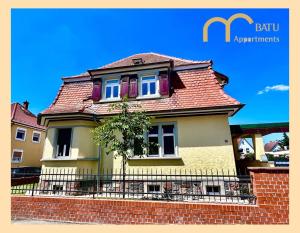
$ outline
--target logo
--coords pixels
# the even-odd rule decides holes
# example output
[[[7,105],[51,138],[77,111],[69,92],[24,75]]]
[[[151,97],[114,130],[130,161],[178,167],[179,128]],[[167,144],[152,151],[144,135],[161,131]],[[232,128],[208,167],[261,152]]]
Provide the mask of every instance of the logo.
[[[224,24],[225,26],[225,40],[226,42],[230,42],[230,38],[231,24],[235,19],[240,18],[244,19],[250,24],[254,23],[253,22],[252,18],[245,14],[241,13],[238,13],[233,15],[227,20],[221,17],[214,17],[210,19],[204,24],[203,31],[203,40],[204,42],[208,42],[208,29],[210,25],[216,22],[220,22]]]

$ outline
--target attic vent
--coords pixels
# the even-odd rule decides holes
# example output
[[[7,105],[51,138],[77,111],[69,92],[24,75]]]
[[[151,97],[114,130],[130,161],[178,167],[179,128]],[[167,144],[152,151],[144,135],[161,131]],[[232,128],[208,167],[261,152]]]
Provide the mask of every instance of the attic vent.
[[[134,58],[136,59],[132,59],[133,64],[135,65],[139,65],[144,63],[145,62],[141,59],[143,58]]]

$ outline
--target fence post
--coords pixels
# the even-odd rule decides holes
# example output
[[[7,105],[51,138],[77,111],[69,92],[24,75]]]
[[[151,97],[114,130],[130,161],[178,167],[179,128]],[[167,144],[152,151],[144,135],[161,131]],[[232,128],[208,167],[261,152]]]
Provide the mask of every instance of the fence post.
[[[97,189],[96,189],[95,185],[99,186],[98,185],[98,183],[96,179],[96,175],[93,175],[94,179],[93,186],[93,200],[95,197],[95,193]]]
[[[31,196],[34,196],[34,190],[35,184],[34,182],[32,188],[32,192]]]

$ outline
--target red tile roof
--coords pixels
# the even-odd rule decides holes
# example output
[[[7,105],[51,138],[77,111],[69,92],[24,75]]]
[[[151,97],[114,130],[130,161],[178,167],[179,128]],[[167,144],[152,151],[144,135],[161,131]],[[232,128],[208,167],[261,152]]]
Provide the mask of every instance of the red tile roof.
[[[170,56],[149,52],[151,53],[145,53],[135,54],[131,56],[124,58],[109,64],[100,67],[100,69],[109,68],[114,68],[126,66],[134,66],[133,59],[137,59],[140,58],[143,60],[143,64],[148,64],[161,62],[168,61],[172,60],[174,62],[174,66],[188,65],[191,64],[208,64],[212,62],[210,60],[204,61],[196,61],[178,58]]]
[[[44,130],[47,128],[42,126],[37,123],[37,117],[32,113],[28,110],[24,108],[21,104],[17,103],[13,103],[12,105],[11,103],[11,120],[12,122],[17,123],[31,127],[33,127],[40,130]]]
[[[277,146],[279,142],[277,141],[271,141],[267,143],[264,145],[264,148],[265,152],[272,152],[273,149],[275,149],[273,148]]]
[[[130,101],[133,103],[139,103],[144,110],[152,112],[153,111],[166,111],[208,108],[240,105],[240,103],[225,93],[217,80],[216,72],[212,70],[209,65],[208,68],[182,71],[176,71],[177,75],[172,77],[171,81],[174,91],[169,98],[138,100]],[[104,115],[108,113],[109,103],[98,103],[94,104],[90,98],[92,91],[92,80],[78,81],[74,82],[65,82],[62,86],[56,98],[50,107],[41,114],[73,113],[79,112]],[[123,65],[126,59],[105,66]],[[152,61],[154,60],[153,55],[150,55]],[[82,76],[86,78],[86,75]]]

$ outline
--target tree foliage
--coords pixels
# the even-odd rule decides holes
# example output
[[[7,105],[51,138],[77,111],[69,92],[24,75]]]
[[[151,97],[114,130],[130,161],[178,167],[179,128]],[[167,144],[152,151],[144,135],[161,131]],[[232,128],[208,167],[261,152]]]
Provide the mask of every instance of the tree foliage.
[[[279,140],[279,145],[283,150],[285,146],[288,148],[289,148],[289,137],[284,131],[283,135],[283,139],[281,140]]]
[[[107,155],[112,154],[115,158],[121,155],[123,163],[123,169],[125,168],[124,166],[128,159],[133,156],[134,142],[138,141],[140,145],[143,149],[147,149],[147,144],[144,140],[144,133],[148,131],[150,127],[151,121],[151,117],[147,116],[140,106],[138,105],[129,104],[125,98],[122,102],[118,103],[111,104],[109,110],[110,112],[117,111],[117,114],[111,116],[100,121],[98,126],[93,130],[93,139],[96,144],[104,147]]]

